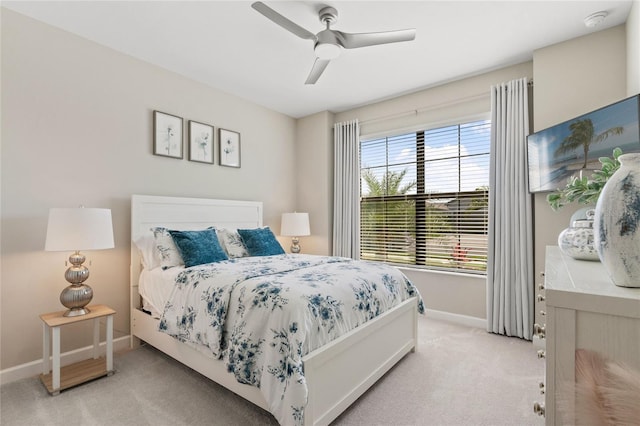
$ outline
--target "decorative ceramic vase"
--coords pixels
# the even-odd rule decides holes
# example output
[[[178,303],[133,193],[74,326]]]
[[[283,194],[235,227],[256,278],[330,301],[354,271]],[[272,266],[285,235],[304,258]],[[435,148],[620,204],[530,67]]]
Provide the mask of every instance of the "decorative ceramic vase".
[[[594,241],[593,222],[595,212],[592,208],[586,211],[586,218],[582,219],[572,220],[570,227],[562,231],[558,237],[558,244],[562,252],[575,259],[581,260],[598,261],[599,257],[595,247]]]
[[[640,154],[622,154],[618,159],[621,164],[620,168],[613,174],[604,187],[599,197],[596,207],[594,225],[595,244],[601,261],[615,285],[625,287],[640,287]]]

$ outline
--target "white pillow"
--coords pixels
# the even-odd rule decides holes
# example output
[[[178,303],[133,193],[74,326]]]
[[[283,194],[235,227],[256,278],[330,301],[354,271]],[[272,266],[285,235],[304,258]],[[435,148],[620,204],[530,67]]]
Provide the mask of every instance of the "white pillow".
[[[229,258],[234,258],[245,257],[249,255],[248,251],[247,251],[239,234],[235,230],[221,229],[217,230],[219,240],[222,246],[225,250]]]
[[[154,235],[155,243],[155,252],[159,259],[160,265],[164,270],[172,267],[185,265],[184,264],[183,260],[167,228],[161,227],[150,228]]]
[[[145,269],[150,270],[154,269],[160,266],[160,262],[158,256],[156,256],[155,243],[155,237],[151,234],[143,235],[134,240],[134,243],[138,249],[142,259],[142,263]]]

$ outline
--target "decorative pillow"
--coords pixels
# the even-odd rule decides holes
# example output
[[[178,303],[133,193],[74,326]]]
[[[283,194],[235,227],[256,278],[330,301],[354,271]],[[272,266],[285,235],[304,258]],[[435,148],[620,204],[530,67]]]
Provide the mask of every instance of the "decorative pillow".
[[[148,270],[156,268],[160,266],[160,261],[156,255],[155,246],[155,240],[152,234],[144,235],[138,237],[134,242],[139,251],[142,261],[143,267]]]
[[[172,237],[184,261],[185,267],[189,267],[209,263],[216,262],[229,259],[220,245],[215,230],[210,228],[205,230],[195,231],[178,231],[170,230],[168,231]]]
[[[222,246],[225,250],[229,258],[234,258],[245,257],[249,255],[246,248],[243,243],[242,239],[237,231],[224,229],[218,229],[218,238]]]
[[[165,270],[172,267],[184,265],[183,259],[178,251],[173,239],[170,234],[168,229],[161,227],[150,228],[154,235],[155,243],[155,251],[160,263],[160,266]]]
[[[251,229],[238,229],[237,231],[241,238],[250,256],[268,256],[284,254],[285,252],[268,226],[263,228]]]

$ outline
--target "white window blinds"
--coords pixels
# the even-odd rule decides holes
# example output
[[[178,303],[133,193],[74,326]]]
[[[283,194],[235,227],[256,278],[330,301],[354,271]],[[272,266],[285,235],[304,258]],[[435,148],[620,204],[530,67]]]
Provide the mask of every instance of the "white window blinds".
[[[361,141],[361,259],[379,261],[437,269],[482,273],[486,272],[488,212],[490,121],[478,121],[389,137]]]

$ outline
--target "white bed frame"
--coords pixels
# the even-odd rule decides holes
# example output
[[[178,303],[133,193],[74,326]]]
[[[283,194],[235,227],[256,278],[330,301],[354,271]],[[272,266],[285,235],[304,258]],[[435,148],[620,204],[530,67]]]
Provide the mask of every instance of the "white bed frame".
[[[305,425],[327,425],[336,418],[403,357],[409,352],[415,351],[417,344],[417,298],[411,298],[400,305],[303,357],[304,373],[308,388],[308,403],[305,409]],[[139,345],[140,340],[144,341],[263,409],[269,411],[267,404],[258,388],[238,383],[233,375],[227,372],[223,362],[192,348],[165,334],[158,331],[158,321],[140,310],[141,303],[138,287],[138,279],[141,269],[141,260],[137,249],[133,242],[140,235],[149,233],[149,229],[154,226],[163,226],[175,229],[201,229],[214,225],[223,228],[253,228],[262,226],[262,202],[132,195],[131,291],[131,323],[132,347]]]

